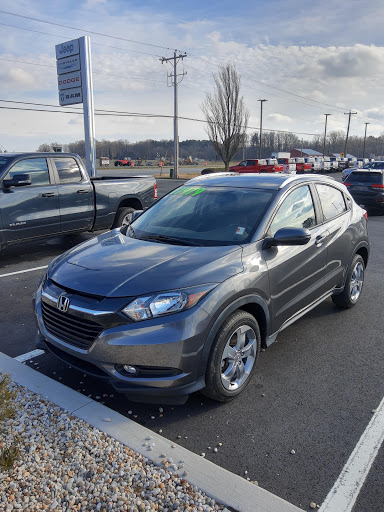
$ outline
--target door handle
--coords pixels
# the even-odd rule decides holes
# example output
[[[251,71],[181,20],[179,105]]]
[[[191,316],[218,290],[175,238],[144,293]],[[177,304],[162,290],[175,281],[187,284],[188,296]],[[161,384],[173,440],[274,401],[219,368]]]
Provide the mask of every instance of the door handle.
[[[85,189],[80,189],[82,190],[77,190],[77,193],[80,194],[85,194],[89,193],[89,190]]]
[[[321,247],[323,244],[325,237],[325,235],[318,235],[315,240],[315,244],[317,247]]]
[[[49,197],[55,197],[56,195],[56,194],[51,192],[49,193],[45,193],[40,196],[45,198]]]

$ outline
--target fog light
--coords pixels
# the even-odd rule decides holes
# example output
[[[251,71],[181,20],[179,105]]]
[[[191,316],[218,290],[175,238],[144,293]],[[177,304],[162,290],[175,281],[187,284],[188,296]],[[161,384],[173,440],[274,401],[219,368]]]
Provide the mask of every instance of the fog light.
[[[137,373],[137,369],[133,366],[128,365],[124,365],[123,368],[127,373],[131,374],[135,374]]]

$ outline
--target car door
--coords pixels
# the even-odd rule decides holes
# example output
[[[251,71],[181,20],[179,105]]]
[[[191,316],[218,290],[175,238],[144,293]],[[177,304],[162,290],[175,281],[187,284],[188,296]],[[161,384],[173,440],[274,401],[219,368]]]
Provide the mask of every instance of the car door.
[[[350,222],[350,217],[351,201],[338,188],[331,185],[316,183],[315,188],[319,198],[323,215],[323,224],[326,228],[329,234],[324,243],[327,250],[327,263],[325,275],[325,284],[328,289],[332,289],[336,286],[342,286],[351,255],[351,240],[355,238],[353,231],[354,229]]]
[[[308,228],[311,234],[311,239],[306,245],[298,246],[283,246],[273,247],[264,250],[264,256],[269,273],[272,322],[272,328],[275,332],[292,317],[322,296],[326,289],[324,281],[327,251],[323,241],[328,235],[327,229],[318,223],[318,215],[309,185],[302,185],[295,188],[286,195],[272,219],[268,231],[268,236],[273,236],[281,228],[285,227]]]
[[[10,179],[17,174],[29,174],[32,184],[19,187],[2,188],[0,192],[0,206],[5,240],[9,242],[27,239],[39,236],[55,234],[60,232],[60,219],[58,195],[57,187],[49,170],[46,158],[27,158],[17,161],[10,169],[3,179]]]
[[[59,201],[61,224],[61,229],[63,232],[79,230],[84,231],[92,228],[94,216],[94,205],[93,188],[89,180],[83,173],[78,163],[74,157],[64,156],[66,157],[55,156],[50,159],[57,173],[57,178]]]

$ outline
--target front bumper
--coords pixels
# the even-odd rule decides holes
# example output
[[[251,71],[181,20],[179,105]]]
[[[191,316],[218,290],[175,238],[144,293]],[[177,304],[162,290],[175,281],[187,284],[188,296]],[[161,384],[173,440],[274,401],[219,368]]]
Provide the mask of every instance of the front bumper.
[[[66,292],[74,309],[69,311],[70,317],[82,330],[82,322],[95,323],[95,319],[101,326],[101,332],[97,334],[94,340],[83,344],[79,341],[84,335],[78,336],[73,343],[66,333],[67,325],[60,323],[63,317],[58,317],[58,324],[63,333],[53,329],[46,313],[47,305],[50,313],[62,291],[55,285],[47,283],[44,287],[44,294],[40,286],[36,294],[35,311],[38,328],[37,347],[47,350],[60,359],[83,372],[108,381],[117,391],[126,394],[131,400],[167,403],[184,403],[190,394],[205,386],[205,369],[200,364],[200,357],[208,334],[212,324],[212,319],[208,313],[198,305],[186,311],[140,322],[131,322],[118,312],[119,308],[114,304],[115,310],[109,312],[100,304],[84,308],[84,297]],[[124,364],[137,368],[137,374],[133,375],[124,370]],[[128,300],[122,298],[124,305]]]

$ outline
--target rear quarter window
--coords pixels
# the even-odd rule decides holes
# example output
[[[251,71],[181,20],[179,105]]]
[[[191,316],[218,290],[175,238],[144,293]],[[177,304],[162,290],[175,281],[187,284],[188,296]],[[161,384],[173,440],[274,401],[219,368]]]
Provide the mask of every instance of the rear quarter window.
[[[343,213],[348,209],[345,202],[344,195],[341,191],[331,186],[323,184],[316,184],[316,188],[319,195],[324,217],[327,221]]]

